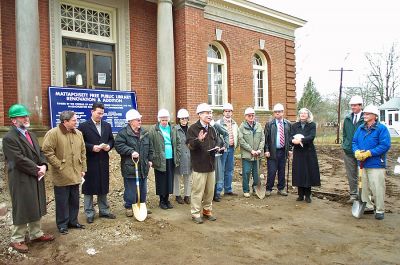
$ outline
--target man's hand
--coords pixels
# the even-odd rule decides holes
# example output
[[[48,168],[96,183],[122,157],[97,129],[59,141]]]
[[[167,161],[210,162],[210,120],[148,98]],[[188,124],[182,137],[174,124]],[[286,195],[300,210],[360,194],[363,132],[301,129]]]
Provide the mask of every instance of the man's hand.
[[[138,159],[139,157],[139,153],[135,151],[134,151],[131,156],[132,156],[132,159]]]
[[[362,152],[364,151],[360,150],[356,150],[355,152],[355,156],[356,160],[363,161],[362,157],[363,158]]]
[[[290,159],[294,158],[293,157],[293,151],[290,151],[288,152],[289,158]]]
[[[270,152],[265,152],[264,154],[266,158],[269,158],[270,156]]]
[[[300,139],[296,139],[296,138],[292,140],[292,143],[296,145],[300,144],[301,142],[301,140]]]
[[[251,153],[251,155],[255,157],[256,156],[258,155],[258,152],[254,150],[252,150]]]
[[[372,156],[371,152],[372,151],[369,150],[361,152],[362,160],[360,161],[363,161]]]
[[[104,145],[102,149],[107,152],[110,150],[110,145],[106,144],[105,147]]]
[[[45,175],[46,170],[46,166],[44,165],[40,166],[37,166],[38,170],[37,175],[39,178]]]
[[[99,146],[101,145],[94,145],[93,148],[93,152],[99,152],[103,149]]]
[[[150,168],[151,166],[152,168],[152,164],[153,164],[150,160],[148,163]]]
[[[86,173],[85,172],[81,172],[81,177],[83,178],[84,177]]]
[[[199,142],[200,141],[204,141],[205,136],[206,138],[207,132],[205,132],[202,130],[201,129],[198,135]]]

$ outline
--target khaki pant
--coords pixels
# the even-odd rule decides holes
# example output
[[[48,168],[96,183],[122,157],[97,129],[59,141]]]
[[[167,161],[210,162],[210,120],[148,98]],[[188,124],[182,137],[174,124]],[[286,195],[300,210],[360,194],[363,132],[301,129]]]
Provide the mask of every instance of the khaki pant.
[[[214,193],[215,179],[215,175],[214,171],[205,173],[201,173],[192,171],[192,180],[191,203],[191,212],[192,216],[196,218],[201,216],[201,210],[203,209],[212,212],[212,201]]]
[[[27,224],[17,225],[13,225],[12,228],[11,242],[16,243],[25,241],[25,235],[28,230],[30,237],[31,240],[41,237],[44,233],[41,229],[40,219],[39,221],[33,222]]]
[[[367,203],[366,206],[368,208],[374,208],[374,204],[375,202],[375,213],[384,213],[384,208],[385,186],[385,168],[371,168],[369,169],[363,169],[362,186],[362,201]],[[372,195],[374,198],[374,203],[370,200]]]

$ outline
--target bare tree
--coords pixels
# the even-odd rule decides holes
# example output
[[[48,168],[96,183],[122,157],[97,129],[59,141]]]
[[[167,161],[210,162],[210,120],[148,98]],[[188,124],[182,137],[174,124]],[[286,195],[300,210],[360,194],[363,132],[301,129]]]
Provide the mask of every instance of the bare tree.
[[[399,66],[400,62],[400,57],[397,46],[394,42],[388,52],[382,53],[373,53],[375,54],[368,53],[365,55],[368,62],[370,66],[370,71],[367,77],[368,81],[368,87],[373,89],[374,93],[378,98],[380,105],[394,97],[397,93],[397,89],[400,83],[400,70]]]

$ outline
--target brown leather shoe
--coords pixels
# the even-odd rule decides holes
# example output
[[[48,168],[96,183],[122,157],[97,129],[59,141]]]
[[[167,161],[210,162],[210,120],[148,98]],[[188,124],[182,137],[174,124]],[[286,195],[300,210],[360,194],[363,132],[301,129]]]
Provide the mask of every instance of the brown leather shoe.
[[[56,238],[53,235],[49,234],[45,234],[40,237],[32,240],[30,241],[34,242],[47,242],[52,241]]]
[[[184,204],[184,201],[181,196],[176,196],[176,200],[178,204]]]
[[[187,204],[191,204],[191,200],[190,196],[185,196],[184,198],[184,202]]]
[[[10,245],[13,249],[20,253],[27,253],[29,250],[28,246],[26,245],[24,241],[20,242],[11,242]]]

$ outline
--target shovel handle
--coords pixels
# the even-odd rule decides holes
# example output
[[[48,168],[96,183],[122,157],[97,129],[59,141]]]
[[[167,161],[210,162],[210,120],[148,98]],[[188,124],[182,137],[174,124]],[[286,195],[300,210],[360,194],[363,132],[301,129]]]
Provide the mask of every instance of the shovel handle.
[[[360,161],[359,168],[358,184],[358,188],[361,189],[362,187],[362,183],[363,167],[363,161]]]

